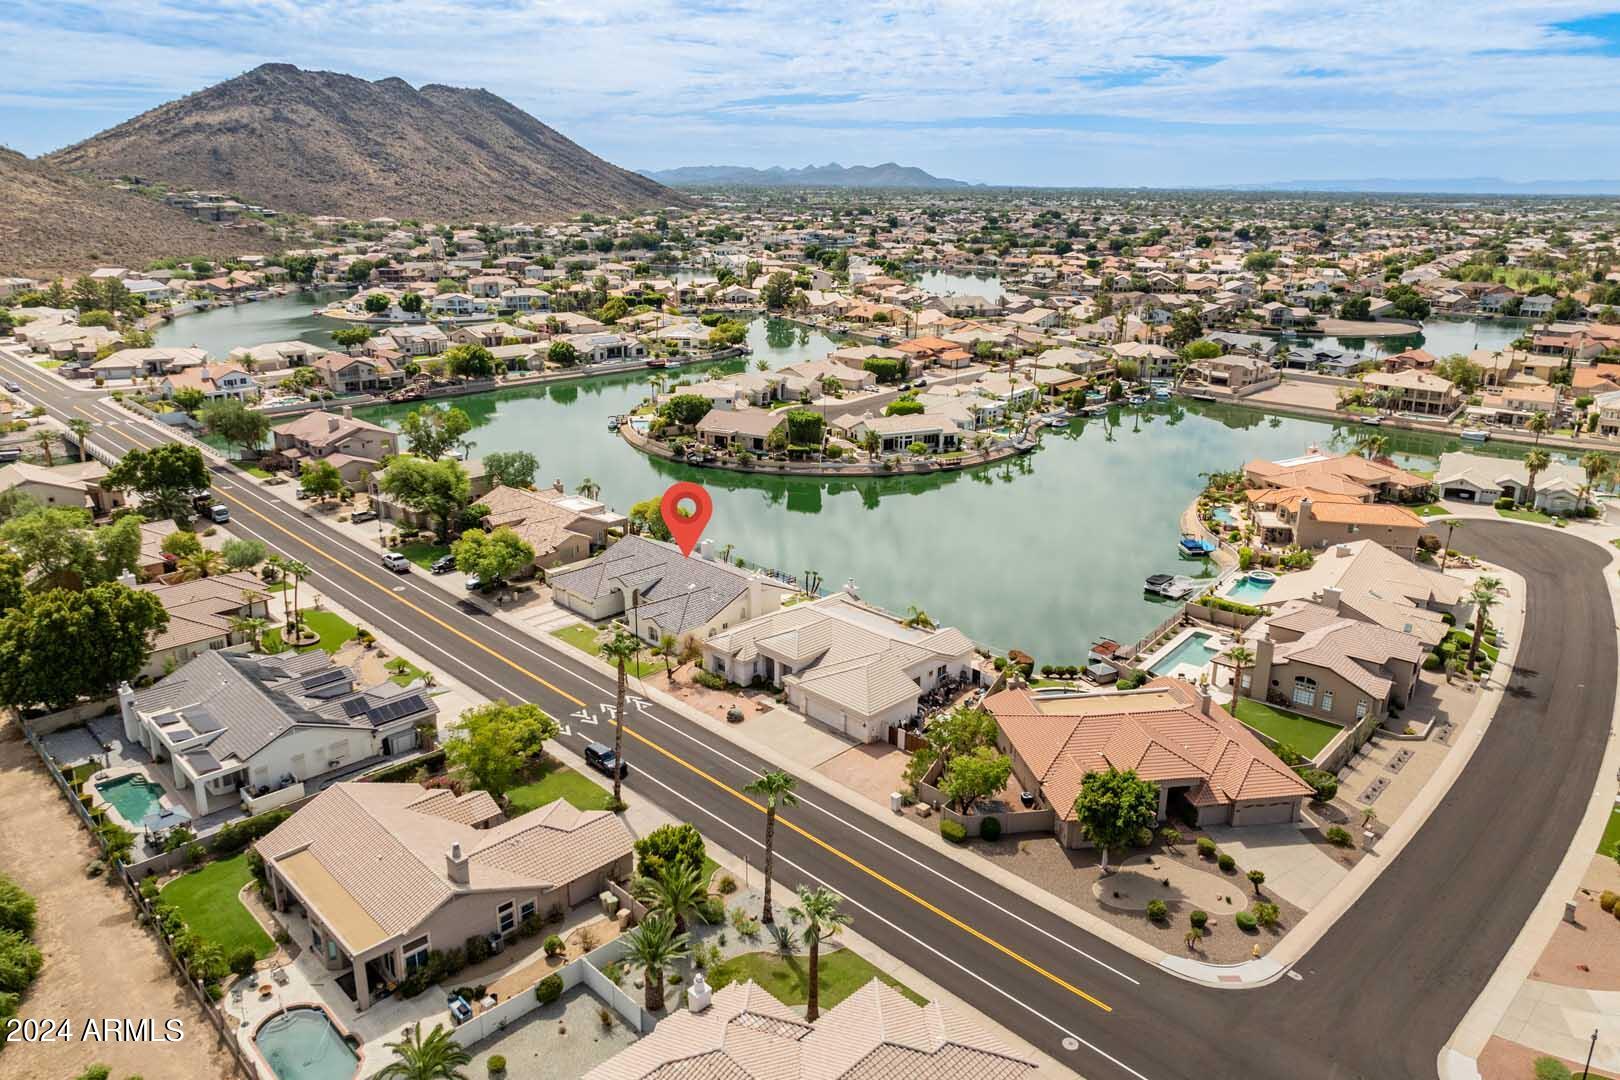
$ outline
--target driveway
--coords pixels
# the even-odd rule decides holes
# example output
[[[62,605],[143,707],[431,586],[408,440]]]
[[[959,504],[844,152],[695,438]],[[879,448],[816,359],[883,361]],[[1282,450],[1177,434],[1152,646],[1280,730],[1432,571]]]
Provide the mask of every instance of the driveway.
[[[787,708],[779,706],[746,721],[749,736],[771,746],[805,768],[815,768],[859,744],[843,737]]]
[[[1212,827],[1207,830],[1223,851],[1232,854],[1241,867],[1261,869],[1267,875],[1262,890],[1273,893],[1307,911],[1322,900],[1350,872],[1307,838],[1297,823],[1266,826]]]

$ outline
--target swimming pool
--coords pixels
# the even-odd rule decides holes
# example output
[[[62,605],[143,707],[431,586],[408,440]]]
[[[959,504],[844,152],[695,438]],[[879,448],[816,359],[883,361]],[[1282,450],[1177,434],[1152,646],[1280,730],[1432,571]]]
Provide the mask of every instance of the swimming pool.
[[[1211,511],[1211,516],[1217,521],[1229,526],[1237,525],[1237,518],[1229,508],[1225,506],[1216,506]]]
[[[1203,631],[1196,631],[1190,634],[1152,664],[1150,670],[1154,675],[1174,675],[1180,667],[1186,666],[1201,671],[1223,649],[1213,644],[1214,635]]]
[[[255,1043],[279,1080],[351,1080],[358,1070],[358,1054],[332,1022],[323,1009],[311,1007],[295,1007],[265,1021],[255,1034]]]
[[[1273,585],[1274,581],[1258,580],[1251,577],[1245,576],[1228,589],[1225,595],[1228,599],[1245,603],[1251,603],[1258,602]]]
[[[143,820],[161,809],[162,787],[137,774],[130,774],[108,781],[96,783],[97,790],[130,825],[139,826]]]

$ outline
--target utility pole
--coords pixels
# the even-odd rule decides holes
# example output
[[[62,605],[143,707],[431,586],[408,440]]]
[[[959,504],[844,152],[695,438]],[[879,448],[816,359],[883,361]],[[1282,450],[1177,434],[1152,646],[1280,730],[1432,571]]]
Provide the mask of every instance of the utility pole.
[[[1598,1038],[1598,1031],[1594,1030],[1592,1034],[1587,1057],[1582,1074],[1582,1080],[1588,1080],[1590,1063],[1595,1049],[1595,1045]]]

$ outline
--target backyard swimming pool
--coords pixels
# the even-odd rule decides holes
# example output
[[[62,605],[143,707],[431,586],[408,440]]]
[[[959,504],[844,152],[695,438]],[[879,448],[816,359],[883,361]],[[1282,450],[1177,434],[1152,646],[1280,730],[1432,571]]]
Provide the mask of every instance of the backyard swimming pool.
[[[161,810],[162,787],[137,774],[131,774],[108,781],[96,783],[97,790],[130,825],[138,826],[149,816]]]
[[[1184,666],[1200,671],[1223,650],[1214,643],[1215,635],[1201,631],[1195,631],[1178,643],[1175,647],[1152,663],[1150,670],[1154,675],[1173,676]]]
[[[1215,506],[1211,512],[1211,516],[1217,521],[1225,525],[1232,526],[1237,524],[1237,519],[1231,510],[1225,506]]]
[[[1274,582],[1269,580],[1258,580],[1252,577],[1246,576],[1236,582],[1224,595],[1229,599],[1244,603],[1253,603],[1259,601],[1271,587]]]
[[[295,1007],[265,1021],[255,1036],[255,1043],[279,1080],[350,1080],[358,1070],[359,1058],[354,1049],[331,1021],[323,1009],[310,1007]]]

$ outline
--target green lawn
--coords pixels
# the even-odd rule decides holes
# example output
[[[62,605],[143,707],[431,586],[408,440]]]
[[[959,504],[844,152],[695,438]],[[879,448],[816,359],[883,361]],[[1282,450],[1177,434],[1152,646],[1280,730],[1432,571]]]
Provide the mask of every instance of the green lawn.
[[[356,636],[357,628],[351,623],[331,612],[311,609],[302,609],[300,614],[305,627],[321,636],[318,647],[329,653],[334,653]]]
[[[1537,510],[1524,508],[1517,508],[1513,509],[1498,509],[1497,513],[1502,517],[1522,521],[1549,524],[1554,520],[1551,516]]]
[[[580,650],[594,656],[600,656],[599,630],[586,624],[576,624],[553,631],[552,635]],[[663,663],[655,659],[644,659],[627,666],[627,673],[638,678],[651,674],[661,669]]]
[[[233,951],[245,945],[251,947],[259,959],[269,956],[274,949],[274,942],[238,899],[237,894],[251,879],[245,852],[228,859],[216,861],[183,875],[161,890],[160,902],[172,904],[180,911],[188,927],[209,942],[219,945],[228,958]]]
[[[1620,806],[1612,810],[1605,827],[1598,849],[1600,854],[1614,856],[1617,844],[1620,844]]]
[[[233,460],[232,464],[241,470],[258,479],[271,479],[274,474],[250,462],[243,460]]]
[[[450,553],[450,546],[424,542],[413,542],[391,549],[403,555],[414,564],[424,569],[431,568],[432,563],[442,556]]]
[[[1430,517],[1451,514],[1452,511],[1440,502],[1436,501],[1425,504],[1411,507],[1414,513],[1421,517]]]
[[[707,982],[716,990],[733,982],[751,979],[787,1006],[806,1004],[808,984],[808,957],[800,955],[786,957],[774,952],[754,952],[733,957],[710,969]],[[824,951],[819,959],[820,1007],[825,1010],[835,1006],[876,977],[918,1005],[926,1005],[928,1001],[848,949]]]
[[[548,758],[537,771],[534,780],[507,792],[511,815],[516,816],[562,798],[578,809],[585,810],[610,809],[613,793],[600,787],[590,779],[558,761]]]
[[[1236,713],[1238,719],[1252,728],[1289,747],[1308,758],[1314,758],[1342,729],[1335,725],[1276,708],[1250,698],[1238,698]]]
[[[408,686],[412,681],[424,677],[426,673],[402,657],[397,657],[385,663],[385,668],[391,672],[390,680],[401,687]]]

